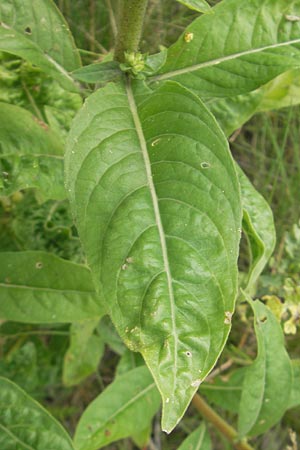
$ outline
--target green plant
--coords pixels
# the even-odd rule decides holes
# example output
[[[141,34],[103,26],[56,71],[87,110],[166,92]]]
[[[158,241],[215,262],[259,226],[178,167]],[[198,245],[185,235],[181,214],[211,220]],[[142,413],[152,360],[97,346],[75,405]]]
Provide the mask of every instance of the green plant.
[[[54,212],[68,197],[87,262],[83,266],[81,253],[70,262],[41,250],[52,248],[48,238],[42,233],[44,245],[31,251],[10,251],[9,243],[0,260],[1,317],[5,320],[34,324],[71,323],[71,342],[64,359],[63,379],[66,386],[75,385],[96,369],[106,343],[116,350],[120,357],[116,379],[87,408],[80,419],[73,441],[55,420],[12,381],[1,377],[0,442],[5,450],[17,448],[95,450],[119,439],[131,437],[141,449],[149,442],[152,419],[162,403],[162,429],[169,434],[180,421],[191,401],[235,449],[252,449],[247,439],[263,434],[279,421],[286,410],[299,404],[299,363],[291,361],[285,349],[282,329],[271,310],[258,300],[254,302],[250,296],[275,247],[275,233],[271,209],[232,158],[225,135],[233,130],[271,98],[272,87],[264,84],[300,66],[300,0],[224,0],[212,8],[204,0],[179,2],[204,14],[194,20],[171,47],[153,55],[140,53],[139,46],[148,1],[144,0],[122,0],[114,55],[106,54],[100,61],[81,67],[80,54],[64,19],[51,0],[3,0],[0,6],[0,50],[18,57],[13,66],[24,69],[11,77],[9,57],[4,56],[3,72],[10,83],[20,80],[28,97],[4,98],[1,107],[1,161],[3,165],[2,208],[9,214],[33,189],[37,202],[55,201],[44,223],[53,225]],[[237,431],[208,406],[197,392],[200,387],[209,399],[209,376],[227,342],[238,293],[238,312],[243,326],[243,309],[247,303],[252,313],[257,341],[257,356],[251,358],[237,348],[234,357],[244,367],[238,368],[226,387],[237,394],[231,411],[239,416]],[[62,105],[71,105],[65,118],[52,103],[40,111],[41,100],[31,94],[26,83],[32,70],[44,88],[44,96],[49,99],[51,89],[64,90]],[[208,430],[202,425],[181,444],[180,448],[212,448]],[[250,255],[248,271],[243,276],[238,290],[238,256],[242,228],[247,241]],[[67,209],[65,205],[61,214],[62,229],[70,236],[67,253],[79,252],[77,236],[66,223]],[[64,148],[70,118],[81,105],[80,95],[88,97],[74,119]],[[216,385],[213,402],[223,402],[222,389]],[[115,335],[106,319],[108,314],[127,348]]]

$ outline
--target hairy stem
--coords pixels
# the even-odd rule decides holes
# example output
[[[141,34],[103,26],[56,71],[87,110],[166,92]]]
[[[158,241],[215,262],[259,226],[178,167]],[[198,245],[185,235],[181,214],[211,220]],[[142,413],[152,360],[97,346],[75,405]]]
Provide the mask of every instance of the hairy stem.
[[[216,429],[223,434],[234,447],[237,450],[254,450],[246,441],[242,440],[243,441],[238,441],[238,434],[236,430],[232,427],[211,408],[198,393],[193,398],[192,403],[197,410],[202,414],[202,416],[215,426]]]
[[[148,0],[122,0],[121,4],[121,8],[119,16],[120,17],[118,30],[118,34],[116,40],[115,52],[114,59],[120,62],[124,62],[124,55],[125,51],[132,52],[137,52],[139,48],[139,44],[141,37],[144,19]]]

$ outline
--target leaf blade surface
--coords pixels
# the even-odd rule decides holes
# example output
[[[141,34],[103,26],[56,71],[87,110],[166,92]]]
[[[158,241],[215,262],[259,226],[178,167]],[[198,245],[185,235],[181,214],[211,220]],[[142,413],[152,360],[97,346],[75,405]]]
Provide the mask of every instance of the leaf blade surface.
[[[131,350],[140,351],[148,365],[163,397],[163,428],[170,431],[180,419],[202,379],[210,371],[225,343],[230,327],[230,316],[233,311],[236,291],[236,263],[238,250],[240,219],[239,188],[233,163],[224,138],[214,119],[197,97],[177,84],[171,82],[164,85],[152,94],[140,83],[124,86],[120,84],[108,85],[91,96],[75,120],[70,136],[66,158],[67,185],[81,238],[96,282],[106,301],[109,312],[120,334]],[[216,207],[220,212],[213,217]]]

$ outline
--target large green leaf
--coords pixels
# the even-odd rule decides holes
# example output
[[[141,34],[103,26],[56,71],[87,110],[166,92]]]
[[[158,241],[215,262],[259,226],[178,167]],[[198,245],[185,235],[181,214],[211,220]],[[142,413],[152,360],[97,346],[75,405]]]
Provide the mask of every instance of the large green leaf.
[[[211,450],[211,442],[210,437],[207,431],[204,423],[201,425],[192,433],[185,439],[178,449],[179,450]]]
[[[71,33],[66,22],[53,0],[1,0],[0,9],[0,21],[7,25],[24,36],[29,44],[34,43],[48,56],[67,71],[72,71],[80,67],[81,63],[80,56],[75,44]]]
[[[152,77],[152,81],[172,79],[196,91],[204,97],[231,96],[251,91],[264,84],[278,75],[290,69],[300,66],[300,21],[288,21],[288,13],[300,14],[300,0],[223,0],[211,10],[215,13],[201,16],[193,22],[175,44],[170,47],[165,65],[160,70],[158,75]]]
[[[147,368],[144,366],[135,369],[121,376],[117,377],[113,383],[90,404],[81,417],[75,433],[74,443],[77,450],[96,450],[103,447],[111,442],[134,435],[139,430],[144,430],[148,425],[152,418],[159,408],[160,402],[159,394],[157,390],[154,382]]]
[[[281,327],[273,313],[263,304],[258,300],[254,302],[249,298],[249,302],[254,312],[256,339],[257,337],[257,358],[251,366],[247,367],[244,380],[239,412],[239,422],[238,427],[240,436],[249,435],[257,435],[263,433],[279,421],[289,404],[290,395],[292,380],[292,371],[291,362],[284,346],[284,339]]]
[[[15,384],[5,378],[0,377],[0,448],[4,450],[74,450],[71,439],[67,433],[57,421],[40,405]]]
[[[17,106],[4,103],[0,103],[0,159],[1,175],[2,181],[0,187],[0,195],[9,195],[21,189],[36,187],[44,199],[56,199],[63,200],[66,196],[63,178],[63,149],[60,143],[60,139],[50,130],[48,126],[40,121],[27,111]]]
[[[86,267],[63,260],[53,255],[37,251],[29,251],[27,252],[2,252],[0,259],[0,318],[9,320],[33,323],[45,323],[72,322],[100,316],[104,313],[99,298],[95,293],[90,273]]]
[[[99,336],[94,334],[94,330],[98,324],[99,318],[77,322],[72,324],[70,328],[70,345],[64,357],[63,374],[63,381],[66,386],[71,386],[77,384],[96,371],[104,351],[104,340]]]
[[[130,84],[110,84],[93,94],[87,101],[73,123],[66,156],[67,185],[79,232],[89,263],[113,320],[121,336],[132,350],[142,352],[163,397],[163,430],[171,431],[183,414],[202,380],[212,368],[221,351],[228,336],[236,293],[237,271],[236,265],[241,223],[241,210],[239,188],[233,162],[225,139],[215,120],[197,97],[176,83],[168,82],[151,94],[138,82],[132,88]]]
[[[276,234],[272,211],[268,204],[261,194],[257,191],[241,169],[237,167],[242,194],[243,216],[243,223],[242,221],[243,230],[247,237],[251,258],[250,266],[247,279],[247,288],[251,288],[255,283],[263,270],[273,252],[276,242]]]

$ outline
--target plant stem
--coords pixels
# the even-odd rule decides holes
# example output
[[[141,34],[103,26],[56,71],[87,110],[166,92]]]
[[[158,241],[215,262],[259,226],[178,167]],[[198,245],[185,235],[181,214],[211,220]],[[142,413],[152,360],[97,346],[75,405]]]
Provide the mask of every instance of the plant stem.
[[[199,394],[195,394],[193,398],[192,403],[194,406],[203,416],[206,419],[214,425],[216,429],[220,431],[228,440],[232,444],[236,450],[254,450],[246,441],[242,440],[243,441],[238,441],[238,434],[236,430],[232,427],[211,408],[204,400]]]
[[[114,59],[120,62],[124,62],[125,58],[124,55],[125,51],[133,53],[138,51],[143,25],[148,0],[122,0],[120,13],[119,17],[120,17],[118,30],[118,34],[116,40],[115,52]]]

